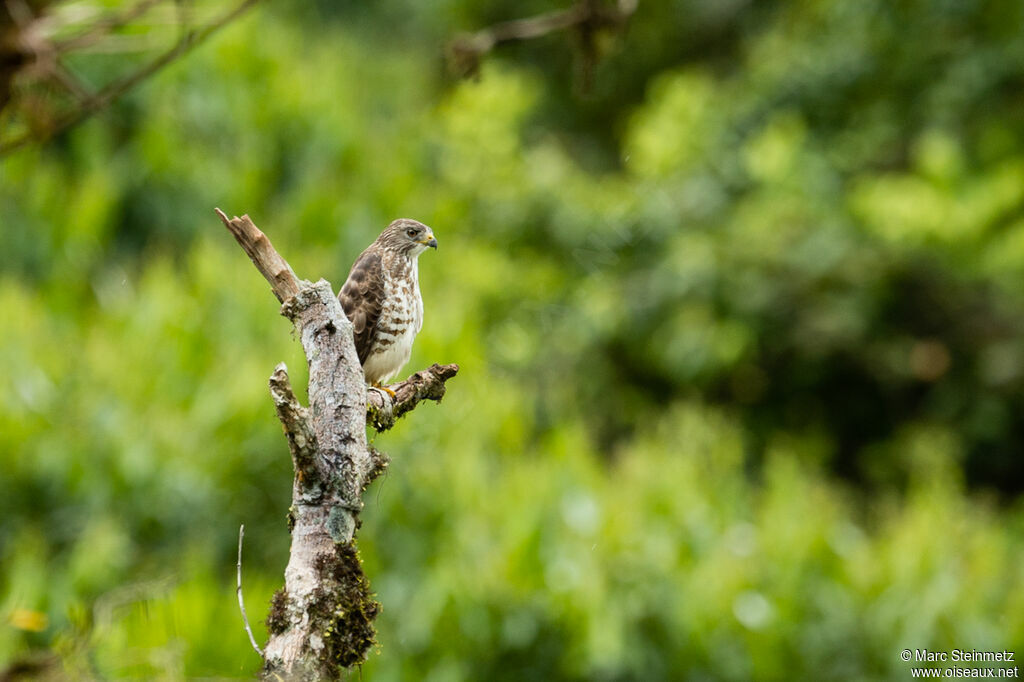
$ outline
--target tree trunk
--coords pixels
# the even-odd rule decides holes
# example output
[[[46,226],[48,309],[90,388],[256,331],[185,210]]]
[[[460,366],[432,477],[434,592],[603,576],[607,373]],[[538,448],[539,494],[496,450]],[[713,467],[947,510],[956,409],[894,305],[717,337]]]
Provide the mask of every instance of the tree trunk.
[[[457,365],[436,365],[390,387],[395,395],[373,389],[368,393],[354,344],[352,327],[328,281],[300,282],[263,233],[246,216],[230,219],[218,210],[219,216],[270,284],[281,304],[281,313],[294,323],[309,364],[309,409],[302,406],[294,396],[284,364],[277,365],[270,379],[270,390],[291,451],[295,474],[289,520],[292,542],[284,586],[274,596],[267,622],[270,637],[264,650],[264,679],[337,680],[345,669],[363,662],[376,639],[373,621],[380,610],[361,567],[355,541],[364,490],[387,465],[387,458],[366,443],[367,418],[378,431],[390,428],[396,419],[414,408],[423,399],[441,400],[447,380],[457,373]]]

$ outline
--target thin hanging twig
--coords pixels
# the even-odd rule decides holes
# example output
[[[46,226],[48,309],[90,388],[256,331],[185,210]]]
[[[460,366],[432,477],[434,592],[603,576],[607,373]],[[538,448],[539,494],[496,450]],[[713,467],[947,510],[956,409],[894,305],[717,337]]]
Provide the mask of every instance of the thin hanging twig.
[[[237,595],[240,611],[243,619],[246,632],[253,648],[262,658],[264,654],[262,649],[258,645],[252,632],[245,608],[244,603],[242,589],[242,550],[244,534],[244,524],[241,524],[239,532],[239,536],[237,566]]]

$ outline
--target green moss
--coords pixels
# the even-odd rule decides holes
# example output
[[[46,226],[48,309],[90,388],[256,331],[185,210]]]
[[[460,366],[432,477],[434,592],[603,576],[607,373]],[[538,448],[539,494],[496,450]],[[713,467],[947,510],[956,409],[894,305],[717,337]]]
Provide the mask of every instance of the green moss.
[[[367,407],[367,423],[375,429],[378,433],[390,429],[394,423],[394,417],[388,415],[382,410],[375,405],[369,404]]]
[[[390,459],[388,455],[376,448],[372,444],[367,446],[372,463],[372,468],[367,478],[363,490],[365,490],[372,482],[386,471],[390,463]]]
[[[286,631],[289,626],[289,621],[287,615],[287,606],[288,600],[287,591],[282,587],[274,593],[271,599],[271,605],[265,622],[269,633],[272,635],[277,635]]]
[[[336,666],[339,670],[362,663],[375,643],[375,630],[372,622],[380,612],[382,606],[373,598],[369,582],[362,570],[361,561],[353,543],[338,545],[335,554],[321,554],[314,563],[321,579],[321,586],[314,591],[311,614],[322,621],[319,630],[323,636],[325,647],[320,657],[326,667]]]

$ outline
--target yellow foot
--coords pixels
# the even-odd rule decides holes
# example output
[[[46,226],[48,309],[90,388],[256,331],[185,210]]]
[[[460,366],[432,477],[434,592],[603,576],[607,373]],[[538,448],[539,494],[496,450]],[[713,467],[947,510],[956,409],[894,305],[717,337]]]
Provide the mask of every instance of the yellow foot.
[[[386,386],[382,386],[377,383],[372,383],[371,387],[385,392],[391,396],[392,400],[396,399],[396,394],[393,390]]]

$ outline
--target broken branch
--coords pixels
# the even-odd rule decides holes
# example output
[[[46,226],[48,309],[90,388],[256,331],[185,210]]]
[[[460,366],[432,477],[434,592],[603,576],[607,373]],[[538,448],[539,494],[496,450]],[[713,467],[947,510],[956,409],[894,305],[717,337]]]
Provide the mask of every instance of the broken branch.
[[[423,400],[433,400],[439,403],[445,394],[446,388],[445,382],[455,376],[459,370],[458,364],[441,365],[436,363],[429,368],[417,372],[404,381],[387,386],[395,394],[393,398],[384,390],[375,390],[368,392],[367,403],[367,420],[379,433],[390,429],[398,419],[413,409]]]
[[[217,207],[216,212],[224,224],[247,254],[255,266],[270,284],[274,294],[282,304],[299,292],[300,283],[288,263],[283,259],[263,232],[257,228],[247,215],[230,218]]]

